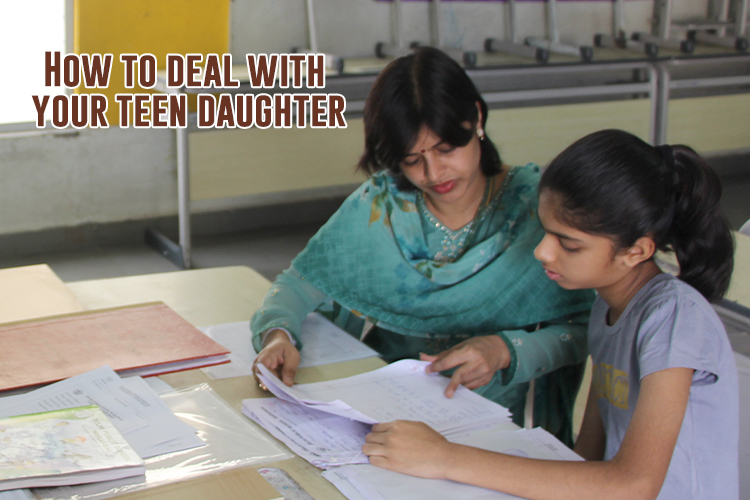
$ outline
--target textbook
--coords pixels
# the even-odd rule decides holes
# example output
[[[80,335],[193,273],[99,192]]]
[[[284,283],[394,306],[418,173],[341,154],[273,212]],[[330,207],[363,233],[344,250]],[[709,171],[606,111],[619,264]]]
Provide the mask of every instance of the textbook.
[[[158,302],[130,306],[73,313],[0,325],[0,391],[34,386],[54,382],[108,365],[121,375],[155,375],[229,362],[228,350],[204,334],[163,303]]]
[[[0,491],[22,488],[59,486],[103,481],[145,475],[145,464],[97,406],[85,406],[69,409],[24,415],[0,419]]]

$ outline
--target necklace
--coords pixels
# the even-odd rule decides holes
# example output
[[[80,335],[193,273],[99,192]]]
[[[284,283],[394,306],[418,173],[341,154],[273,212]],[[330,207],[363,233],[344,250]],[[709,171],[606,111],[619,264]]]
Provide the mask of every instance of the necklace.
[[[482,200],[472,220],[460,229],[453,231],[438,220],[428,208],[422,191],[417,192],[417,202],[421,215],[432,225],[442,232],[441,250],[436,253],[433,260],[440,262],[453,262],[461,256],[469,245],[475,230],[481,220],[490,212],[489,208],[494,206],[501,196],[511,176],[510,170],[506,175],[503,183],[497,194],[493,196],[495,177],[491,177],[486,184]]]

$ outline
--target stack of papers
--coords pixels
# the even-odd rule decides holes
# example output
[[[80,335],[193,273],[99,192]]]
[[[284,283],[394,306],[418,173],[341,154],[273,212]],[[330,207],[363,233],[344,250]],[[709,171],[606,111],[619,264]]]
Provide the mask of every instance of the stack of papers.
[[[439,498],[443,500],[496,500],[519,499],[515,496],[446,480],[435,480],[413,477],[368,465],[351,465],[323,472],[323,476],[330,481],[350,500],[375,500],[400,499],[405,500],[431,498]],[[519,430],[515,431],[494,429],[474,432],[451,438],[452,442],[503,453],[530,458],[554,460],[583,460],[550,434],[541,428],[530,430]]]
[[[128,444],[97,406],[85,406],[72,409],[23,415],[0,420],[2,432],[2,447],[0,451],[0,490],[67,485],[111,480],[146,474],[143,461]]]
[[[318,313],[309,313],[301,325],[300,339],[304,347],[300,352],[299,368],[321,365],[378,356],[378,353],[329,321]],[[198,328],[208,336],[231,351],[229,357],[232,363],[207,367],[202,369],[216,379],[253,375],[253,362],[257,354],[254,349],[248,320],[243,322],[229,323]]]
[[[142,459],[166,453],[203,446],[204,442],[196,435],[195,429],[178,418],[141,377],[122,378],[108,366],[100,368],[56,383],[28,393],[0,398],[0,418],[24,414],[57,410],[89,405],[96,405],[104,412],[115,427],[125,438]]]
[[[510,422],[511,415],[507,409],[460,386],[451,399],[445,397],[444,392],[449,380],[438,374],[426,374],[425,367],[430,363],[412,360],[403,360],[374,371],[343,379],[288,387],[261,364],[259,378],[278,399],[249,399],[243,401],[243,412],[313,465],[324,468],[354,463],[367,463],[367,458],[361,454],[361,448],[372,424],[397,420],[412,420],[425,422],[446,437],[489,428],[504,422]]]

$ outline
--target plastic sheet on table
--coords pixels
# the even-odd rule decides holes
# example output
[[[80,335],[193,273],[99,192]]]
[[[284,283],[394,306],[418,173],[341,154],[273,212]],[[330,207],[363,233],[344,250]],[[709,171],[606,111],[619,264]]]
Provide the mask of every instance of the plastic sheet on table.
[[[37,500],[97,500],[184,480],[239,467],[259,465],[292,458],[291,454],[270,438],[254,423],[247,419],[214,392],[208,384],[203,384],[161,396],[177,416],[195,428],[199,437],[207,444],[203,447],[160,455],[146,460],[146,478],[135,478],[55,488],[38,488],[30,490]]]

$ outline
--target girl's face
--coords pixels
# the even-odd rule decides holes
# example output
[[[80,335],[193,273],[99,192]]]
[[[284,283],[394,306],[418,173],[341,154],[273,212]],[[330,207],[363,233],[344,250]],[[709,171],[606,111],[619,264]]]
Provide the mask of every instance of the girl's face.
[[[589,234],[572,227],[560,221],[557,215],[560,209],[560,195],[551,190],[545,190],[540,193],[538,215],[546,234],[534,251],[535,258],[541,262],[548,277],[566,289],[603,289],[620,281],[631,269],[626,263],[626,251],[615,252],[614,242],[608,237]]]
[[[427,127],[423,126],[414,145],[401,162],[400,167],[402,172],[411,183],[423,192],[434,203],[448,204],[471,197],[480,197],[484,186],[484,178],[480,164],[481,150],[478,136],[474,135],[466,146],[456,147],[444,142]]]

